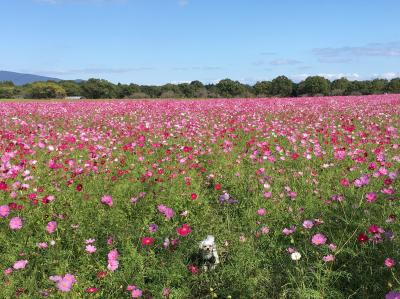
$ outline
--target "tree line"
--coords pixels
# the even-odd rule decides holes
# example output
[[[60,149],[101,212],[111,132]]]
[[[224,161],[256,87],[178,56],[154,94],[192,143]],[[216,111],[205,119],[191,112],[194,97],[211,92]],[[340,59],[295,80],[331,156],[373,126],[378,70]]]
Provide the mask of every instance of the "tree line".
[[[262,97],[289,97],[338,95],[362,95],[392,93],[400,93],[400,78],[395,78],[391,80],[381,79],[354,81],[343,78],[332,81],[320,76],[310,76],[297,84],[285,76],[280,76],[270,81],[259,81],[253,85],[246,84],[229,79],[224,79],[215,84],[204,84],[199,81],[193,81],[189,83],[167,84],[161,86],[113,83],[103,79],[90,79],[82,82],[64,81],[55,82],[51,81],[30,83],[22,86],[16,86],[10,81],[0,82],[0,98],[30,98],[37,99],[64,98],[68,96],[81,96],[89,99],[112,98],[130,98],[134,99],[155,98],[239,98]]]

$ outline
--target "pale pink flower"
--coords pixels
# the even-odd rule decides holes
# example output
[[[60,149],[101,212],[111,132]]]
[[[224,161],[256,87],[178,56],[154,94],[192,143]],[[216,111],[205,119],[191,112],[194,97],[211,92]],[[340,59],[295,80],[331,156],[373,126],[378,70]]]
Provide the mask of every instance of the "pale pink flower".
[[[117,268],[118,270],[119,262],[116,260],[109,260],[108,262],[107,269],[111,271],[115,271]]]
[[[18,260],[20,261],[16,261],[13,266],[14,269],[16,270],[20,269],[24,269],[28,263],[28,261],[26,260]]]
[[[257,213],[259,216],[263,216],[266,215],[266,209],[262,208],[258,209]]]
[[[311,220],[305,220],[302,225],[303,225],[303,227],[307,229],[311,229],[314,225],[314,222]]]
[[[331,262],[335,260],[335,259],[334,255],[330,254],[331,255],[327,255],[323,257],[323,261],[327,262]]]
[[[312,237],[312,244],[317,245],[317,246],[325,244],[327,240],[326,236],[320,233],[316,234]]]
[[[0,216],[1,218],[5,218],[9,215],[10,211],[10,209],[8,205],[1,205],[0,208]]]
[[[85,250],[87,252],[91,254],[92,253],[96,252],[97,248],[95,246],[91,245],[86,245]]]
[[[4,270],[4,273],[6,276],[11,274],[13,271],[13,269],[12,268],[8,268]]]
[[[45,242],[39,242],[41,243],[37,243],[37,247],[41,249],[45,249],[48,248],[48,244]]]
[[[14,230],[18,230],[22,228],[23,224],[22,219],[19,217],[14,217],[10,219],[9,225],[10,229]]]

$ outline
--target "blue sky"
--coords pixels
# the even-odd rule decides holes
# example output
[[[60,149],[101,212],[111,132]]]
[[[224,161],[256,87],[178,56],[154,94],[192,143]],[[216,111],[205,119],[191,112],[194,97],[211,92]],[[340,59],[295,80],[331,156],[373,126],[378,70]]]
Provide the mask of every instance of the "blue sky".
[[[400,1],[396,0],[281,0],[277,1],[261,0],[55,0],[0,0],[0,26],[2,33],[0,43],[0,70],[25,72],[68,79],[104,78],[114,82],[152,84],[185,82],[198,79],[204,82],[215,82],[226,77],[248,83],[271,79],[282,74],[298,81],[309,75],[321,74],[330,79],[345,76],[351,79],[363,79],[400,76]]]

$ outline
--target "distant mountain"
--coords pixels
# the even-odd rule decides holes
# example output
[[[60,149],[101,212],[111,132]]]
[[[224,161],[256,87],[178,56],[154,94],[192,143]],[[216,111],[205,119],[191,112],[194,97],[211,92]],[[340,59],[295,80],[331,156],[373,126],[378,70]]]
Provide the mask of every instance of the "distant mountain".
[[[32,74],[27,74],[14,72],[4,71],[0,71],[0,82],[3,81],[11,81],[16,85],[23,85],[29,83],[40,81],[53,81],[57,82],[62,81],[61,79],[43,76],[36,75]],[[77,82],[81,82],[83,80],[76,80]]]

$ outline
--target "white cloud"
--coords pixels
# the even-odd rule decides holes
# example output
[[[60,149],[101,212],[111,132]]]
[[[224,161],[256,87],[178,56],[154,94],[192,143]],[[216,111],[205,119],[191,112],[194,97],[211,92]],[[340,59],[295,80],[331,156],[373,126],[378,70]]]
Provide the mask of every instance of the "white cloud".
[[[394,78],[398,78],[400,77],[400,73],[399,72],[395,73],[397,72],[386,72],[388,73],[378,74],[374,74],[374,77],[385,79],[386,79],[390,80]]]

